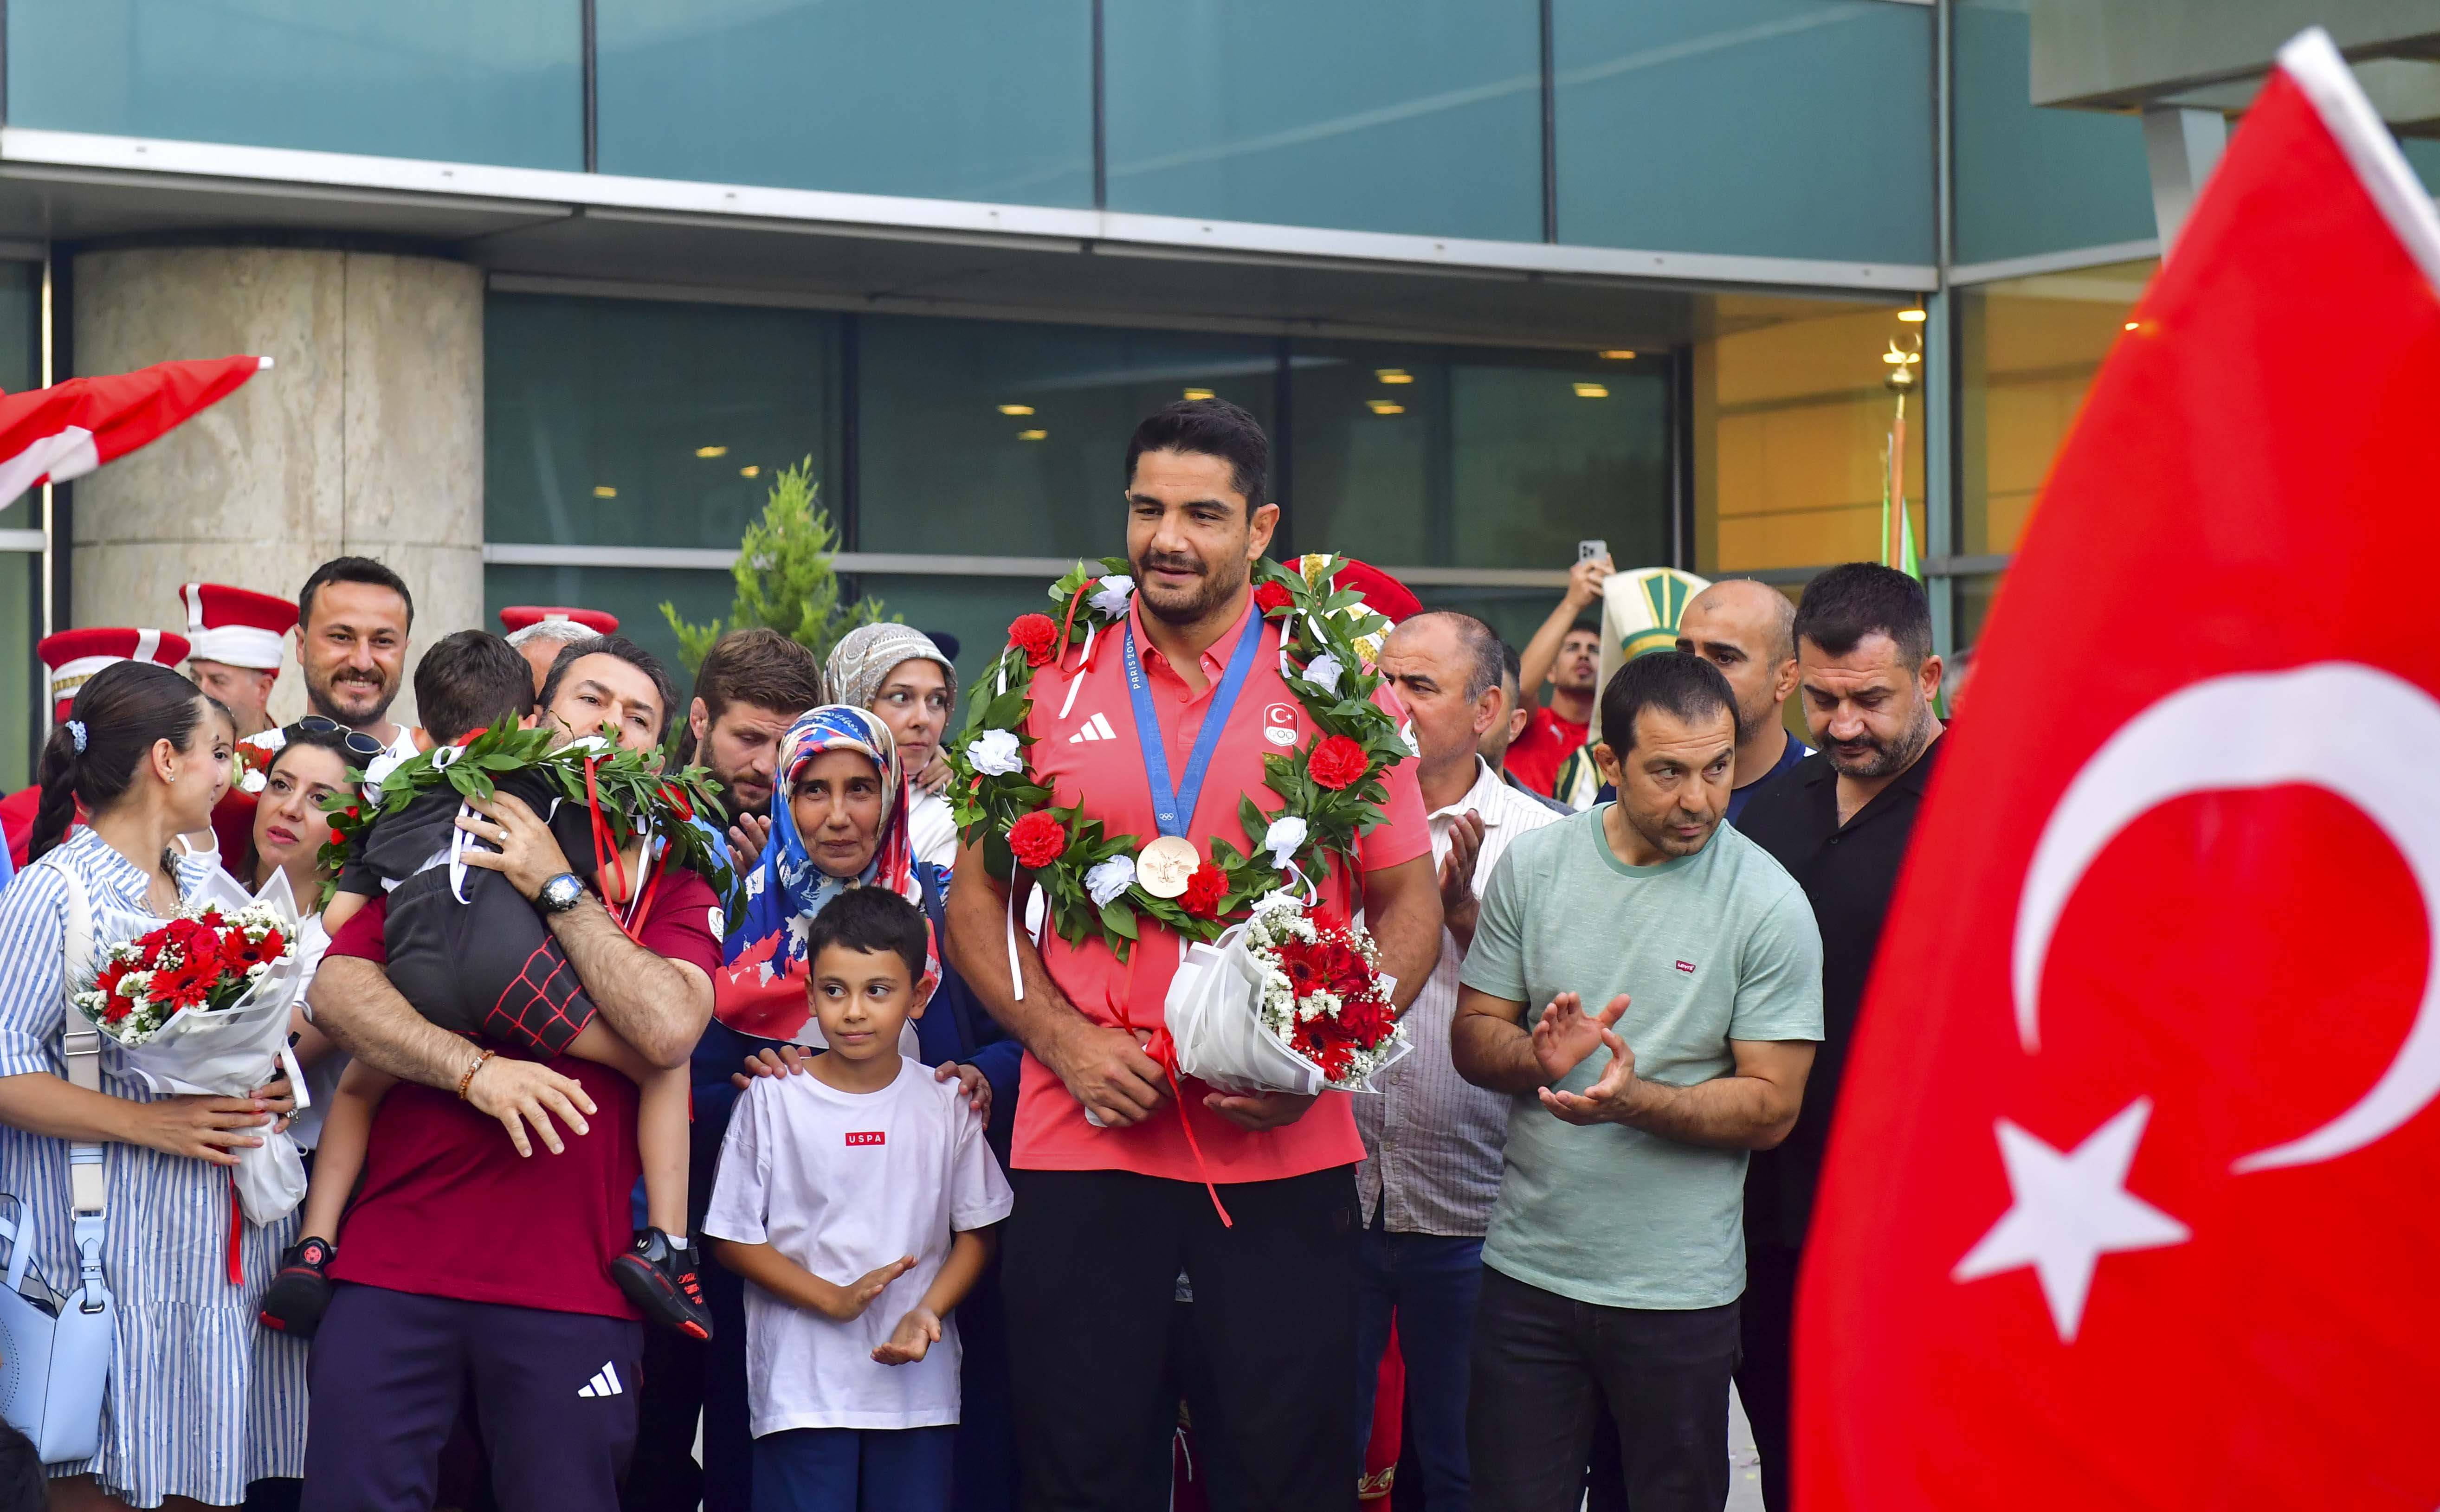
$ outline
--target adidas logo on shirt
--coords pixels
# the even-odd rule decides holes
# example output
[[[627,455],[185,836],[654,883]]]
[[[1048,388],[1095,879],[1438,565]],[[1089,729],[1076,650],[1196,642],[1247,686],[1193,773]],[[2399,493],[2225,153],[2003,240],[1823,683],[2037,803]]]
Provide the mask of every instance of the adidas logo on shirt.
[[[1103,714],[1096,712],[1087,719],[1078,732],[1069,738],[1069,743],[1084,743],[1115,738],[1115,731]]]
[[[611,1362],[605,1362],[585,1386],[582,1387],[577,1394],[580,1398],[595,1398],[615,1396],[622,1394],[623,1388]]]

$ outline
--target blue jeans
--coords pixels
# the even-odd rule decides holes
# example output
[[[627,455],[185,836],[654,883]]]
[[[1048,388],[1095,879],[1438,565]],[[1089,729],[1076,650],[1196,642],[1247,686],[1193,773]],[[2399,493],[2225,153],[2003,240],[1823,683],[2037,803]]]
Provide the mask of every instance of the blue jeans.
[[[779,1432],[753,1440],[753,1503],[756,1512],[947,1512],[951,1505],[955,1426],[892,1430],[805,1429]]]
[[[1393,1309],[1405,1365],[1409,1455],[1422,1473],[1423,1505],[1430,1512],[1469,1512],[1471,1503],[1466,1426],[1472,1325],[1481,1283],[1480,1238],[1388,1233],[1377,1221],[1363,1234],[1359,1250],[1357,1416],[1359,1458],[1371,1430],[1379,1363],[1386,1350]]]

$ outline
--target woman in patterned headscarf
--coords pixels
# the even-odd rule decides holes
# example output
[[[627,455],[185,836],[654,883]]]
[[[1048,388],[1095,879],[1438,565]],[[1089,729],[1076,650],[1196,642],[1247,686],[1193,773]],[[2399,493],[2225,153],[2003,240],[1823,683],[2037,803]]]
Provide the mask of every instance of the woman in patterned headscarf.
[[[841,703],[877,713],[898,741],[902,765],[910,781],[906,827],[915,859],[945,866],[953,862],[959,841],[947,800],[940,793],[946,769],[936,760],[956,702],[958,685],[955,666],[928,635],[902,624],[887,623],[860,627],[843,637],[832,653],[825,671],[834,696]]]
[[[793,1047],[821,1044],[807,995],[806,931],[813,917],[852,886],[886,887],[922,908],[932,931],[925,974],[939,983],[925,1012],[909,1025],[917,1044],[901,1048],[951,1077],[990,1085],[989,1139],[1004,1161],[1014,1116],[1021,1047],[1002,1031],[941,958],[948,872],[910,855],[905,784],[894,737],[881,716],[863,708],[832,703],[806,712],[782,737],[775,768],[770,837],[756,871],[747,878],[744,918],[726,942],[727,964],[715,976],[714,1019],[696,1053],[696,1064],[720,1068],[716,1080],[695,1080],[695,1129],[716,1146],[724,1133],[737,1094],[726,1073],[752,1056],[763,1074],[782,1074],[799,1062]],[[745,1506],[750,1465],[742,1283],[715,1266],[705,1269],[705,1292],[716,1318],[704,1392],[706,1503]],[[960,1505],[991,1503],[968,1499],[966,1487],[1014,1483],[1014,1457],[987,1446],[1003,1439],[1008,1388],[995,1279],[960,1306],[960,1326],[965,1344],[963,1428],[959,1441]]]

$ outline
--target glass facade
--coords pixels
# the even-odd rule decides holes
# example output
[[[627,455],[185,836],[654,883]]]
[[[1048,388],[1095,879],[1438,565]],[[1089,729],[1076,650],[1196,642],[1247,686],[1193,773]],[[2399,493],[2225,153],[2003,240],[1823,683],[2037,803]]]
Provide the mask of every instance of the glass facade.
[[[493,294],[486,309],[486,539],[504,543],[732,548],[763,507],[773,472],[810,455],[817,480],[838,478],[838,317],[817,312],[701,304]]]
[[[1618,4],[1616,0],[1552,0],[1559,240],[1570,242],[1660,250],[1915,263],[1934,261],[1931,9],[1875,0],[1710,0],[1698,5]]]
[[[1279,343],[1270,338],[1007,322],[975,322],[909,317],[859,318],[857,543],[863,550],[1069,558],[1115,552],[1123,524],[1124,445],[1142,416],[1191,392],[1213,394],[1247,408],[1268,428],[1274,427]]]
[[[1540,28],[1532,0],[1104,0],[1108,207],[1167,215],[1517,240],[1542,239]]]
[[[2103,360],[2108,355],[2158,263],[2146,260],[1981,285],[1959,292],[1959,456],[1961,475],[1958,550],[1968,556],[2014,552],[2042,484]]]
[[[1619,561],[1665,561],[1669,548],[1668,362],[1659,358],[1606,360],[1595,353],[1537,353],[1391,344],[1300,343],[1290,365],[1294,446],[1290,490],[1296,548],[1340,549],[1382,563],[1493,568],[1568,566],[1581,539],[1605,538]]]
[[[1953,17],[1955,258],[1968,264],[2150,239],[2156,232],[2141,120],[2137,116],[2036,107],[2028,99],[2030,47],[2027,0],[1956,0]]]
[[[1725,333],[1694,345],[1691,361],[1695,521],[1693,570],[1708,577],[1814,567],[1857,559],[1877,559],[1886,460],[1898,429],[1898,398],[1885,386],[1890,350],[1911,351],[1923,326],[1901,322],[1895,308],[1722,297],[1717,315]],[[1927,553],[1924,403],[1921,383],[1907,397],[1902,438],[1904,492],[1918,551]]]
[[[1093,205],[1091,0],[1044,0],[1014,7],[980,7],[955,0],[597,0],[600,167],[603,172],[894,195],[1068,206]]]
[[[29,784],[38,738],[47,734],[46,678],[33,651],[41,633],[40,575],[44,558],[36,551],[0,551],[0,792],[13,792]],[[18,393],[40,385],[40,264],[28,262],[0,262],[0,392]],[[0,530],[40,529],[40,490],[34,489],[0,507]]]
[[[404,5],[357,0],[15,0],[6,7],[9,124],[95,133],[550,169],[583,169],[582,10],[572,0],[422,0]]]

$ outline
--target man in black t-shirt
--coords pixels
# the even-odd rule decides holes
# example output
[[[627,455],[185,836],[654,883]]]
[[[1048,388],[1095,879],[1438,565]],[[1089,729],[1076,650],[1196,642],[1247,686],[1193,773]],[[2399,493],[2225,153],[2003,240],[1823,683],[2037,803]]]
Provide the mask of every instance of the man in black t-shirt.
[[[1745,1186],[1749,1287],[1742,1305],[1743,1360],[1735,1379],[1761,1454],[1764,1503],[1773,1512],[1788,1508],[1789,1368],[1796,1277],[1846,1057],[1854,1040],[1863,995],[1915,819],[1935,768],[1943,727],[1932,705],[1942,676],[1924,589],[1906,575],[1872,562],[1833,567],[1809,583],[1794,617],[1803,708],[1819,751],[1761,789],[1744,810],[1738,828],[1774,856],[1803,886],[1815,912],[1822,941],[1824,1030],[1795,1129],[1780,1147],[1752,1156]]]

